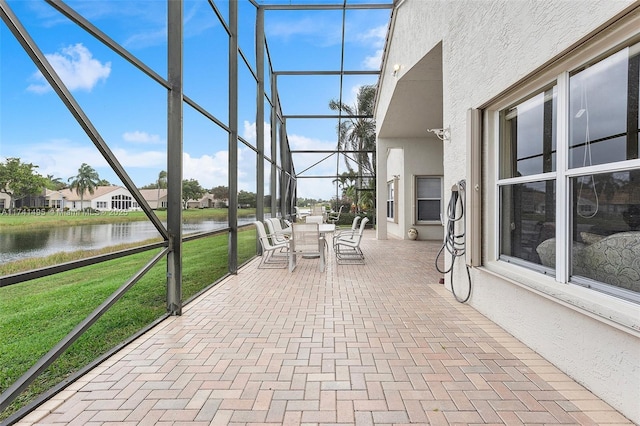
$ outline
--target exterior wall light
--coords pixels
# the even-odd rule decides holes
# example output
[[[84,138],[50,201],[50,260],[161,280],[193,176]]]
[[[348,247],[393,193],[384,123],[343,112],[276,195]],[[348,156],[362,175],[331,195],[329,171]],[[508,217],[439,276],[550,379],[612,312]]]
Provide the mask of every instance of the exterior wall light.
[[[428,132],[434,133],[441,141],[449,141],[450,139],[450,129],[448,126],[447,128],[437,129],[427,129],[427,133]]]
[[[400,64],[394,64],[393,69],[392,75],[395,77],[396,77],[401,67]]]

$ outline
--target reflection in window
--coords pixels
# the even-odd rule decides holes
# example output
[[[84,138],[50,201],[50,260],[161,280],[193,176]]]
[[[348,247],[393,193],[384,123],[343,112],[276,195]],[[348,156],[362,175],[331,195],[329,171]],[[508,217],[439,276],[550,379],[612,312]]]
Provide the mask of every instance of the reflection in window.
[[[640,43],[619,52],[572,75],[570,79],[570,123],[569,162],[571,168],[610,163],[638,158],[638,127],[640,88]]]
[[[640,293],[640,170],[623,172],[607,173],[571,178],[571,185],[573,197],[572,232],[572,275],[584,277]]]
[[[416,217],[418,222],[433,221],[441,221],[442,203],[442,179],[439,177],[419,177],[416,179],[417,207],[417,213]]]
[[[560,260],[567,254],[568,263],[558,270],[556,280],[566,282],[565,270],[569,271],[569,281],[635,301],[640,301],[640,169],[637,165],[639,160],[640,84],[640,44],[634,44],[604,58],[600,57],[567,74],[558,74],[563,87],[568,84],[567,94],[554,88],[537,91],[515,105],[500,111],[499,162],[500,230],[499,234],[500,258],[507,261],[524,260],[529,268],[534,264],[544,265],[544,271],[556,268],[556,251],[561,250]],[[568,107],[568,114],[557,115],[556,98]],[[556,127],[559,123],[568,128],[568,133],[556,139]],[[556,151],[567,157],[567,165],[556,165]],[[568,195],[556,201],[556,183]],[[559,215],[558,220],[568,225],[556,228],[555,212]],[[567,240],[564,248],[558,242]]]
[[[500,179],[532,175],[555,171],[556,167],[556,159],[557,93],[556,86],[553,87],[515,106],[501,111],[501,122]]]
[[[551,267],[555,266],[555,180],[502,186],[500,190],[501,219],[500,254]]]

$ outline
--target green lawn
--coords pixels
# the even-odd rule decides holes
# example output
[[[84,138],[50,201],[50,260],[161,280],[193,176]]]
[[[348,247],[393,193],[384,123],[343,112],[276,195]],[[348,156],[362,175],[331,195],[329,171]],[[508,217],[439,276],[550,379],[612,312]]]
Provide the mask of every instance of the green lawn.
[[[0,288],[0,388],[0,392],[4,391],[89,314],[158,252],[154,250],[10,286]],[[51,366],[6,410],[0,413],[0,419],[5,418],[40,394],[92,361],[165,313],[166,263],[163,259],[151,270],[119,301]],[[186,242],[183,247],[183,300],[187,299],[225,275],[228,271],[227,234]],[[254,256],[256,246],[255,231],[251,229],[238,233],[239,265]]]

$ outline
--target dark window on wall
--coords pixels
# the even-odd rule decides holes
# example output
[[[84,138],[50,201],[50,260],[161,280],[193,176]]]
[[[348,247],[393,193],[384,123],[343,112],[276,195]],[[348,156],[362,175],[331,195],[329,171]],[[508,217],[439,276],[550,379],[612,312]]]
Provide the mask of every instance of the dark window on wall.
[[[440,222],[442,210],[442,177],[426,177],[420,176],[416,178],[416,214],[417,222]]]

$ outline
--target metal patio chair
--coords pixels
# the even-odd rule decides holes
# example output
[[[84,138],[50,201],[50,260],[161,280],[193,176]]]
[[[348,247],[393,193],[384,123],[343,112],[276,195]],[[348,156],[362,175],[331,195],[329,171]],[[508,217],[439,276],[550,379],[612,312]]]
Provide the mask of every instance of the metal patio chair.
[[[360,247],[360,244],[366,223],[370,220],[365,216],[361,221],[357,232],[352,235],[346,234],[342,236],[337,236],[333,241],[333,245],[336,256],[336,260],[338,264],[365,264],[365,257]]]
[[[272,236],[272,240],[277,243],[287,242],[287,237],[284,231],[278,218],[269,218],[265,220],[269,234]]]
[[[287,260],[289,249],[289,245],[288,241],[280,242],[275,242],[273,234],[267,234],[263,223],[259,221],[254,221],[257,233],[262,249],[261,261],[258,268],[285,268],[287,265]]]
[[[360,216],[355,216],[353,220],[350,228],[340,229],[336,229],[334,232],[333,237],[334,241],[337,237],[343,236],[352,238],[357,232],[358,231],[358,227],[359,221],[363,218]]]
[[[344,205],[341,205],[338,211],[339,212],[332,212],[328,213],[327,218],[327,222],[330,223],[336,224],[340,218]]]

